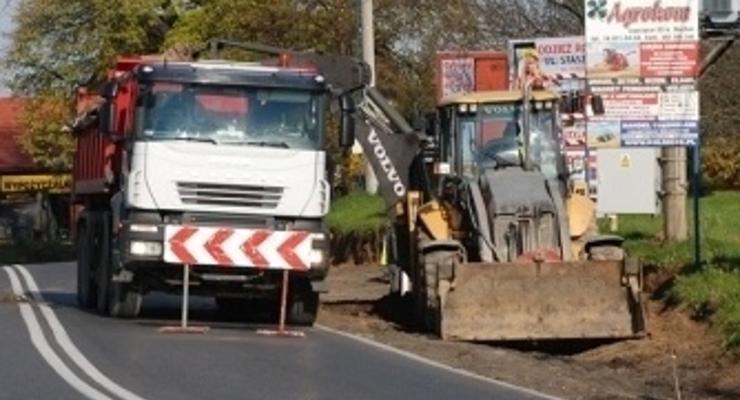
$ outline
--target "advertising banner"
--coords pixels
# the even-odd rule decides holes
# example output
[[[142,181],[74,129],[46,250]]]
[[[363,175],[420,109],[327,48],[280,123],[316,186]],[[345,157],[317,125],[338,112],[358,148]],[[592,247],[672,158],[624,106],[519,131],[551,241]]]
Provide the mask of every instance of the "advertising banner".
[[[539,38],[509,41],[509,73],[513,88],[521,89],[522,83],[526,81],[528,76],[536,75],[540,77],[543,88],[561,92],[565,91],[582,89],[586,73],[585,40],[583,36],[572,36],[568,37]]]
[[[699,99],[696,82],[700,60],[698,0],[587,0],[585,4],[586,14],[586,72],[589,90],[603,99],[604,114],[590,118],[587,127],[587,141],[589,146],[602,147],[641,146],[693,146],[698,141]]]
[[[63,193],[69,193],[71,189],[72,178],[70,174],[44,174],[42,175],[8,175],[0,176],[0,193],[24,193],[40,191],[45,191],[56,194]]]
[[[456,59],[443,59],[440,61],[441,65],[440,77],[441,81],[441,97],[443,98],[453,94],[469,92],[474,89],[475,81],[475,63],[473,58],[460,58]]]

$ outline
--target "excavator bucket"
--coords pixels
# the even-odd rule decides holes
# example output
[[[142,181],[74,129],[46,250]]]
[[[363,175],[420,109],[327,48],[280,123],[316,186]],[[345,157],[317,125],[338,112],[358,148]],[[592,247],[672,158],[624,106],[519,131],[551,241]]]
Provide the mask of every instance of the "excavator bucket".
[[[457,265],[449,290],[441,291],[440,334],[444,339],[474,341],[499,341],[544,339],[621,338],[637,337],[644,334],[645,326],[643,307],[640,297],[640,272],[625,274],[625,264],[620,261],[585,261],[579,262],[536,263],[476,263]]]

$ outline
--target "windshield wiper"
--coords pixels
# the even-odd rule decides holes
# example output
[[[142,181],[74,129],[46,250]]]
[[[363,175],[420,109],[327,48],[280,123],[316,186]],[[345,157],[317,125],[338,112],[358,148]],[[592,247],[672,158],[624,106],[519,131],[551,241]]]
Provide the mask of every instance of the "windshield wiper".
[[[245,142],[241,142],[243,143],[241,144],[253,146],[268,147],[287,148],[286,149],[291,147],[285,142],[281,142],[259,141],[249,141]]]
[[[167,138],[173,140],[188,141],[201,142],[205,142],[212,143],[219,146],[220,142],[216,139],[211,137],[174,137],[172,138]]]

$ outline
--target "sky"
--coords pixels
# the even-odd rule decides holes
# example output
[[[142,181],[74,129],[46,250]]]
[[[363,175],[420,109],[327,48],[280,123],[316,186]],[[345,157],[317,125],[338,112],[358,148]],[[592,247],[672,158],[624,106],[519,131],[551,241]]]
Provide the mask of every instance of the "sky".
[[[4,57],[4,53],[9,44],[8,40],[6,36],[13,28],[13,23],[12,19],[14,6],[21,0],[0,0],[0,59]],[[2,82],[7,77],[3,73],[4,71],[0,70],[0,96],[5,96],[9,95],[9,91]]]

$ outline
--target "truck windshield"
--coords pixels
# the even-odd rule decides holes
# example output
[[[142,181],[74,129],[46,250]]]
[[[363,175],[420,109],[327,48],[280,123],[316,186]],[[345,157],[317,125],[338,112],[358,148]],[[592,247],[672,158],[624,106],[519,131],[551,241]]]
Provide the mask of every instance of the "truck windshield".
[[[479,172],[489,168],[495,168],[502,158],[516,162],[520,157],[523,140],[520,135],[522,113],[521,104],[479,104],[476,115],[469,115],[459,119],[460,123],[461,157],[463,174],[470,177],[476,176]],[[533,108],[530,115],[530,145],[531,159],[534,165],[545,174],[548,179],[556,179],[561,168],[558,161],[560,152],[558,141],[554,127],[554,116],[552,110],[537,110]]]
[[[156,82],[151,85],[144,96],[140,111],[139,137],[148,140],[183,140],[212,142],[216,144],[248,145],[300,149],[321,149],[323,138],[322,93],[302,90]]]

